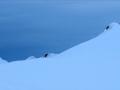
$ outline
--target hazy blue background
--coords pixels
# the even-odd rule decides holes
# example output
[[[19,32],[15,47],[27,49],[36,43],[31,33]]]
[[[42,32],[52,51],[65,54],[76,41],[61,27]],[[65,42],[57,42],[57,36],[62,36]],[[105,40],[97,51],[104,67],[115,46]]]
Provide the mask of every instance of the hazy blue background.
[[[10,1],[6,0],[1,0],[0,3],[0,57],[1,57],[8,60],[13,60],[24,59],[30,56],[34,56],[39,57],[45,53],[48,52],[59,53],[78,44],[88,40],[100,34],[109,23],[115,21],[119,21],[120,17],[120,2],[116,1],[96,1],[92,0],[88,2],[88,0],[82,1],[84,0],[78,1],[79,0],[72,1],[64,0],[60,1],[58,0],[50,1],[44,0],[46,1],[31,0],[19,1],[14,0]]]

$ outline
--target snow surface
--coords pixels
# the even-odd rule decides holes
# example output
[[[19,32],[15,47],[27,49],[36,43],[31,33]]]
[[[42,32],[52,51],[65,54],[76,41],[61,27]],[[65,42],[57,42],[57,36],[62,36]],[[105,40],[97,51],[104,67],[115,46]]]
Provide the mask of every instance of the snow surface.
[[[59,55],[49,58],[30,58],[30,60],[13,62],[11,63],[1,64],[0,67],[0,90],[120,90],[120,41],[119,43],[120,35],[120,25],[117,23],[114,23],[110,24],[111,29],[104,32],[99,36],[98,37],[79,45],[72,48],[64,52]]]
[[[7,61],[2,59],[1,57],[0,59],[0,64],[7,63]]]

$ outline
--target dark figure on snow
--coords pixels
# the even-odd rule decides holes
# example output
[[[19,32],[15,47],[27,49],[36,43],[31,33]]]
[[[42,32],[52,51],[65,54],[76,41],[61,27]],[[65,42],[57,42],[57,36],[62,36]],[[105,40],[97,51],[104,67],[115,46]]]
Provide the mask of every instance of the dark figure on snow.
[[[44,54],[44,55],[45,59],[48,55],[48,53]]]
[[[107,30],[111,27],[109,26],[107,26],[106,29]]]

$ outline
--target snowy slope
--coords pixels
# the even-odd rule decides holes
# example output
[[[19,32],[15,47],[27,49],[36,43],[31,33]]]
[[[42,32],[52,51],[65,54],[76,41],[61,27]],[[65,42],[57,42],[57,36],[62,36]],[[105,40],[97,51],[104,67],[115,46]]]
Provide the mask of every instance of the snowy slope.
[[[0,59],[0,64],[7,63],[7,61],[2,59],[1,57]]]
[[[0,67],[0,90],[120,90],[120,54],[120,41],[119,43],[120,35],[120,25],[116,23],[112,23],[111,25],[110,23],[110,30],[106,31],[96,38],[77,46],[70,49],[54,57],[46,59],[45,58],[31,59],[24,61],[14,62],[6,64],[1,64]]]

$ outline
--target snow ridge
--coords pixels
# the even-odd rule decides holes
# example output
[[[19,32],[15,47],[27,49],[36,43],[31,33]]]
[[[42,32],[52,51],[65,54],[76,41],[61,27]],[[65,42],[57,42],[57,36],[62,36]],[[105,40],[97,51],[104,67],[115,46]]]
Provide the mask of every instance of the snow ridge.
[[[8,64],[4,64],[0,65],[0,73],[1,71],[0,78],[0,89],[3,90],[120,90],[120,41],[119,43],[120,35],[120,25],[117,23],[113,23],[108,26],[111,27],[99,36],[89,41],[74,47],[54,57],[48,58],[37,58],[31,57],[24,61],[13,62]]]

